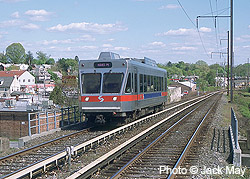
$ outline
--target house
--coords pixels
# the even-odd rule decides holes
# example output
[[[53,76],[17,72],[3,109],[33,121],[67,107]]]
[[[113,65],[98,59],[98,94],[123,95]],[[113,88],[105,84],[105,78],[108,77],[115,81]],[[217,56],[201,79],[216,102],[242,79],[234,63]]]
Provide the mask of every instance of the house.
[[[178,82],[183,85],[184,85],[190,89],[188,90],[189,92],[197,90],[196,89],[196,84],[195,84],[190,81],[187,81],[183,82]]]
[[[32,72],[35,76],[36,80],[36,82],[41,83],[49,83],[51,78],[51,76],[48,72],[47,70],[47,66],[41,65],[36,65],[34,70],[32,70]]]
[[[62,73],[61,73],[58,71],[53,71],[53,73],[57,75],[59,79],[62,79]]]
[[[15,91],[20,91],[21,87],[16,75],[12,76],[0,76],[0,97],[10,97],[10,94]]]
[[[14,64],[14,66],[18,67],[19,70],[27,70],[29,66],[30,65],[24,64]]]
[[[11,64],[5,64],[0,62],[0,71],[5,71],[6,69],[7,68],[13,65]]]
[[[35,91],[34,84],[35,86],[35,77],[27,71],[23,70],[18,71],[14,70],[12,71],[0,71],[0,77],[12,77],[16,76],[19,83],[21,87],[20,90],[28,93],[34,93]]]
[[[183,92],[185,91],[192,92],[196,90],[196,84],[195,84],[191,82],[172,82],[171,85],[168,86],[173,87],[181,87],[181,94],[185,93]]]

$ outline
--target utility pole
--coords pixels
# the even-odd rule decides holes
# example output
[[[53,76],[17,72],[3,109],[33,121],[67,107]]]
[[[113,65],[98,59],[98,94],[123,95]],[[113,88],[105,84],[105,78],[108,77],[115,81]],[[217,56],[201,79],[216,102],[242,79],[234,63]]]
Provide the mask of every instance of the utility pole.
[[[220,44],[222,40],[227,40],[227,96],[229,96],[229,72],[230,68],[228,67],[230,67],[229,60],[229,47],[230,43],[229,38],[229,31],[227,31],[227,39],[221,39],[220,42]]]
[[[230,101],[232,104],[233,100],[233,0],[230,0],[230,8],[231,6],[230,11],[230,62],[231,66],[230,73],[231,71],[230,83],[231,81],[230,86]]]
[[[249,59],[248,57],[248,61],[247,65],[248,69],[247,78],[247,87],[249,87]]]
[[[227,96],[229,96],[229,31],[227,31],[228,39],[227,55]]]
[[[230,16],[197,16],[196,23],[198,29],[199,24],[198,26],[198,19],[201,18],[215,18],[215,28],[216,26],[216,19],[219,18],[226,18],[230,17],[230,35],[228,34],[228,38],[229,36],[231,37],[227,39],[229,39],[230,39],[230,47],[229,44],[229,40],[228,41],[228,46],[230,50],[228,51],[230,51],[229,55],[230,59],[230,67],[231,65],[230,74],[231,72],[230,81],[230,102],[233,102],[233,0],[230,0]],[[229,63],[228,64],[228,72],[229,74]],[[228,57],[228,62],[229,62],[229,58]],[[228,79],[229,79],[229,75],[228,74]],[[229,86],[229,83],[228,84]],[[228,92],[229,94],[229,91]]]

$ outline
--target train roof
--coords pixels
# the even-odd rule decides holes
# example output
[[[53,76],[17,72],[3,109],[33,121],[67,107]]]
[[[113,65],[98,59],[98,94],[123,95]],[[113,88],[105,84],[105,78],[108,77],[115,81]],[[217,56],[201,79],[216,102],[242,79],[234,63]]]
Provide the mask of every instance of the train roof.
[[[156,67],[157,66],[156,61],[146,57],[142,58],[144,59],[130,58],[120,58],[119,54],[118,54],[111,52],[101,52],[99,56],[98,60],[111,60],[116,59],[120,60],[118,59],[127,60],[133,60],[138,62],[141,63],[152,66]]]
[[[144,59],[132,58],[121,58],[118,54],[111,52],[101,52],[98,58],[99,59],[87,60],[81,60],[78,62],[81,63],[80,61],[85,61],[86,64],[86,61],[90,62],[95,63],[99,61],[101,62],[108,61],[114,61],[125,60],[132,64],[137,65],[144,67],[151,68],[156,68],[161,71],[165,71],[167,70],[158,67],[156,61],[146,57],[142,58]]]

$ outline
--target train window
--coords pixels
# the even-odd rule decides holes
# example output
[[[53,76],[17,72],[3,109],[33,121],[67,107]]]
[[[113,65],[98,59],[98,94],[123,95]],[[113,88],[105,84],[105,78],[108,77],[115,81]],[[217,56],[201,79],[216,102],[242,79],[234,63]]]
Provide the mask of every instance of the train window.
[[[103,93],[118,93],[120,92],[123,79],[124,74],[122,73],[104,73],[103,80]]]
[[[158,77],[158,91],[162,91],[161,90],[160,77]]]
[[[99,73],[83,73],[82,76],[82,92],[83,94],[100,93],[101,79],[101,74]]]
[[[157,78],[158,77],[154,76],[154,91],[157,91]]]
[[[129,73],[126,86],[125,91],[125,93],[131,93],[132,92],[131,79],[131,73]]]
[[[147,75],[147,92],[150,92],[151,86],[151,84],[150,79],[151,79],[149,75]]]
[[[140,82],[140,93],[143,93],[143,76],[144,75],[140,74],[140,80],[139,78]]]
[[[136,72],[134,76],[135,78],[134,82],[135,80],[135,93],[137,93],[137,73]]]
[[[161,77],[161,91],[163,91],[163,77]]]
[[[132,83],[132,87],[131,85],[132,91],[130,92],[134,92],[134,74],[132,72],[132,79],[131,77]]]
[[[165,78],[165,91],[167,91],[167,78]]]
[[[151,80],[150,91],[153,92],[154,90],[154,83],[153,76],[151,76]]]
[[[147,92],[147,77],[149,76],[145,75],[144,76],[144,92]]]

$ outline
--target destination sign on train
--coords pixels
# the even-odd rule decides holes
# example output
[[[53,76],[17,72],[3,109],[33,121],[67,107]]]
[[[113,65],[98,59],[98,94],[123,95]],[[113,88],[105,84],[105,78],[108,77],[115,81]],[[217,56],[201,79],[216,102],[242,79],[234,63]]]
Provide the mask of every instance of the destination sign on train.
[[[111,68],[112,67],[112,63],[110,62],[95,62],[94,65],[95,68]]]

